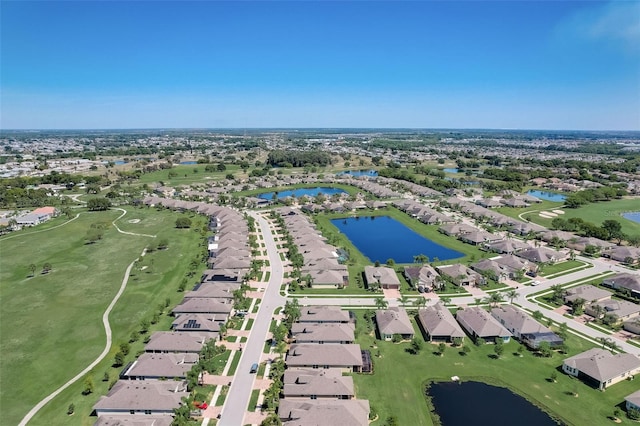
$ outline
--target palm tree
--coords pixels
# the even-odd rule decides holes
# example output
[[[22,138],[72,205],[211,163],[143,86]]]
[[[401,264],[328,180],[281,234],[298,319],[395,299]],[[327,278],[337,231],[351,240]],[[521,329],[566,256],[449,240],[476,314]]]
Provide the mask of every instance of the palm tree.
[[[450,303],[451,302],[451,298],[449,297],[443,296],[441,297],[440,298],[440,299],[444,305],[446,305]]]
[[[409,296],[403,295],[399,298],[398,297],[398,301],[401,305],[402,306],[406,306],[408,302],[409,298],[407,297]]]
[[[419,308],[417,309],[423,308],[426,306],[427,300],[423,297],[417,297],[419,298],[415,299],[413,303],[415,307]]]
[[[498,292],[493,292],[485,299],[486,303],[490,303],[492,307],[496,307],[497,305],[503,301],[501,294]]]
[[[510,304],[513,304],[513,299],[517,298],[519,295],[519,293],[514,289],[510,289],[512,290],[509,290],[504,293],[505,297],[509,298],[510,302]]]
[[[29,268],[31,275],[29,276],[33,277],[35,274],[35,270],[36,272],[37,266],[35,264],[31,263],[29,266]]]
[[[375,303],[377,308],[383,310],[381,309],[386,309],[388,305],[388,302],[382,297],[376,297],[375,299]]]

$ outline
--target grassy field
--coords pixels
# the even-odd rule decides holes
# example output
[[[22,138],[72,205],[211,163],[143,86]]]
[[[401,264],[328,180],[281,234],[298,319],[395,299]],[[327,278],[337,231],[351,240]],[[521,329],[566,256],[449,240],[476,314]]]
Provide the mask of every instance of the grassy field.
[[[599,225],[605,220],[609,219],[613,219],[617,220],[621,223],[623,232],[628,235],[640,235],[640,223],[635,222],[624,218],[622,214],[628,212],[640,211],[640,197],[629,197],[624,199],[593,203],[574,209],[564,208],[565,214],[560,216],[565,219],[576,217],[582,218],[586,221]],[[531,210],[536,210],[536,212],[522,215],[525,219],[550,228],[552,219],[543,218],[538,215],[537,210],[544,208],[545,203],[551,203],[559,207],[561,203],[545,202],[541,204],[534,205],[527,209],[512,209],[502,208],[497,210],[507,215],[514,217],[515,212],[521,213]]]
[[[98,356],[104,347],[105,337],[101,319],[103,313],[119,288],[126,268],[153,238],[119,234],[111,224],[122,212],[109,211],[105,212],[82,212],[78,219],[61,227],[43,232],[35,232],[41,227],[12,234],[10,239],[0,240],[0,287],[2,291],[0,306],[0,339],[3,354],[0,361],[0,375],[3,391],[0,396],[3,423],[16,425],[32,406],[79,372]],[[129,336],[143,318],[150,318],[159,305],[169,298],[172,305],[176,304],[181,296],[176,289],[188,266],[188,261],[198,253],[201,236],[192,230],[178,230],[173,226],[179,214],[167,211],[126,208],[130,211],[118,224],[125,231],[154,234],[169,241],[168,249],[151,253],[144,257],[130,279],[127,289],[110,315],[114,346],[111,353],[91,374],[95,389],[91,395],[82,396],[83,380],[73,385],[42,409],[30,424],[93,424],[95,418],[89,418],[91,407],[101,394],[106,394],[108,383],[102,381],[105,371],[113,378],[117,377],[117,370],[110,367],[118,345],[129,340]],[[102,240],[90,245],[85,244],[85,236],[92,225],[98,223],[106,225]],[[164,317],[151,328],[168,329],[171,319]],[[45,262],[52,263],[53,271],[41,275],[40,270]],[[76,414],[68,418],[66,411],[70,403],[75,403]],[[29,263],[37,265],[36,275],[30,278]],[[129,359],[143,346],[139,340],[137,349],[132,348]]]
[[[228,174],[240,175],[238,172],[245,175],[237,165],[226,165],[226,170],[222,172],[217,171],[213,172],[206,172],[205,168],[208,164],[197,164],[193,165],[176,165],[170,169],[166,169],[144,174],[140,178],[137,182],[141,184],[147,184],[161,182],[168,186],[189,185],[195,183],[208,183],[223,179]],[[175,176],[169,177],[170,172],[175,173]]]
[[[395,344],[391,342],[377,341],[374,346],[374,338],[364,326],[362,311],[358,311],[358,341],[363,349],[370,349],[374,364],[374,374],[354,374],[357,398],[367,399],[378,414],[378,420],[371,425],[384,425],[388,416],[395,416],[401,425],[433,425],[423,391],[427,382],[437,380],[449,381],[452,376],[457,375],[464,381],[475,380],[509,387],[513,390],[571,425],[604,424],[611,422],[606,416],[611,416],[616,405],[623,402],[623,397],[638,389],[637,383],[625,381],[615,385],[603,392],[591,388],[557,370],[565,357],[585,350],[591,347],[589,343],[573,335],[568,339],[569,355],[555,354],[550,358],[540,358],[526,350],[520,358],[516,352],[519,343],[513,341],[505,345],[504,354],[498,359],[493,358],[494,345],[476,346],[467,342],[471,350],[468,355],[460,355],[460,349],[448,346],[443,357],[437,355],[437,346],[426,342],[418,355],[406,353],[409,343]],[[557,371],[557,384],[548,380],[553,371]],[[579,392],[578,398],[568,394],[575,389]],[[629,420],[624,418],[622,424],[634,424]],[[416,326],[417,335],[421,336]]]

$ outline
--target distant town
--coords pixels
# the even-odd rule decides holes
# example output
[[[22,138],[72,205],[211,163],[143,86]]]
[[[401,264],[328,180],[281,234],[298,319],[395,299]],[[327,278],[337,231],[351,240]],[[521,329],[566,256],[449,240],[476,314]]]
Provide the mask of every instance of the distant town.
[[[145,129],[141,130],[0,131],[0,279],[3,291],[0,320],[2,411],[8,424],[147,425],[449,425],[487,422],[505,415],[524,425],[636,424],[640,415],[640,267],[640,132],[412,129]],[[468,400],[478,404],[473,409],[459,410]],[[502,413],[504,405],[520,408]]]

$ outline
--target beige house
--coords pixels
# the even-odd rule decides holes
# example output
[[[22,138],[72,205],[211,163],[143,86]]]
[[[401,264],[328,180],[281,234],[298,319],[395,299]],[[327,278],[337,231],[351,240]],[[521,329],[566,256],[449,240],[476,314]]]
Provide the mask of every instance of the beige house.
[[[394,270],[394,269],[386,267],[365,266],[364,270],[365,278],[368,287],[377,286],[384,289],[399,289],[400,285],[400,282]]]
[[[451,312],[440,302],[433,305],[419,310],[418,315],[418,322],[425,335],[425,339],[429,341],[446,341],[451,342],[455,338],[464,339],[465,334]]]
[[[412,339],[414,335],[414,331],[413,326],[405,309],[401,307],[392,307],[385,310],[377,310],[375,316],[379,334],[381,339],[388,341],[392,339],[395,334],[400,335],[404,339]]]
[[[640,372],[640,358],[634,355],[625,353],[613,354],[607,350],[598,348],[594,348],[563,360],[562,368],[565,373],[581,379],[591,385],[602,390],[609,386],[631,377]]]
[[[355,396],[353,378],[350,376],[343,376],[341,369],[289,369],[285,371],[283,381],[283,392],[284,398],[320,399],[324,398],[331,399],[340,399],[344,400],[351,399]]]

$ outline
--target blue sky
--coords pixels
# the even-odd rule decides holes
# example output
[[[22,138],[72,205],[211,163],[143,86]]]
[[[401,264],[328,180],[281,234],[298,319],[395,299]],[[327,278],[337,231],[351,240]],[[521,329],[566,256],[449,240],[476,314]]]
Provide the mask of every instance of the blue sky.
[[[2,0],[0,18],[0,129],[86,128],[367,127],[640,130],[640,2],[515,1],[431,2],[307,2],[127,1],[43,2]]]

